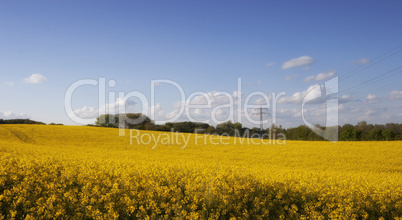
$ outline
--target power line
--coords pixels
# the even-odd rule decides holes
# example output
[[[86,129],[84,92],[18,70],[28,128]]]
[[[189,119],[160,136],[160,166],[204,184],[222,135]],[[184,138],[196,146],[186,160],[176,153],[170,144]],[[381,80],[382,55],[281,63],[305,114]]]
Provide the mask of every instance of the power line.
[[[380,62],[381,62],[402,51],[402,44],[399,44],[399,45],[384,53],[372,60],[372,63],[366,66],[362,66],[355,69],[349,72],[342,76],[340,76],[340,82],[344,81],[349,78],[356,74],[368,69]],[[339,92],[338,95],[339,96],[343,95],[347,93],[353,92],[364,87],[371,85],[377,82],[386,79],[399,73],[401,72],[393,72],[399,70],[402,66],[399,66],[399,67],[390,71],[389,71],[365,81]]]
[[[365,87],[367,87],[371,85],[374,85],[380,81],[384,80],[393,76],[397,74],[402,73],[402,71],[398,71],[400,72],[396,72],[390,75],[384,77],[378,80],[370,82],[367,82],[367,84],[364,84],[357,87],[349,91],[349,93],[351,92],[355,92],[356,90],[361,89]],[[347,93],[345,92],[341,93],[343,94]]]
[[[360,67],[357,68],[347,73],[343,76],[339,76],[342,77],[340,80],[340,81],[344,81],[349,78],[353,75],[361,72],[371,67],[380,62],[385,60],[394,55],[402,51],[402,45],[399,45],[390,50],[375,58],[372,63],[366,66]]]
[[[259,112],[257,113],[253,113],[253,115],[259,115],[260,117],[260,137],[262,137],[263,123],[263,115],[268,115],[271,113],[264,112],[262,111],[267,109],[269,108],[265,108],[259,107],[261,108],[255,108],[255,110],[259,110]]]
[[[395,82],[394,82],[381,87],[373,90],[368,90],[372,93],[379,93],[381,92],[395,87],[398,86],[400,87],[402,82],[402,80],[400,80]]]
[[[402,66],[400,66],[392,70],[386,72],[382,74],[365,81],[357,85],[351,87],[347,89],[346,89],[339,93],[339,95],[344,94],[351,91],[355,90],[374,83],[385,79],[402,72],[402,71],[397,71],[398,70],[402,68]],[[383,77],[385,78],[380,78]],[[397,72],[395,72],[396,70]],[[376,80],[378,81],[375,81]]]

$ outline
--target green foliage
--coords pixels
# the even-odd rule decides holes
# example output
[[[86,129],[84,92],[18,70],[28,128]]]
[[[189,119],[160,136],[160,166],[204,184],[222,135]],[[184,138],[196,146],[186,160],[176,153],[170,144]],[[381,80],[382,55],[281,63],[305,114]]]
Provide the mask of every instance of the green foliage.
[[[394,139],[395,134],[394,133],[391,129],[386,129],[382,131],[383,140],[389,141]]]
[[[95,126],[116,128],[121,127],[131,129],[162,131],[170,131],[188,133],[200,133],[233,136],[237,136],[260,137],[261,133],[263,138],[278,139],[282,133],[289,140],[303,140],[312,141],[335,140],[337,136],[339,141],[385,141],[402,140],[402,124],[391,123],[384,125],[373,125],[363,121],[354,126],[350,124],[346,124],[342,126],[324,127],[317,125],[312,129],[304,125],[293,128],[284,129],[280,126],[272,125],[271,128],[265,130],[255,127],[251,129],[245,127],[239,122],[234,123],[230,120],[219,124],[215,127],[205,123],[191,122],[168,122],[163,125],[158,125],[146,116],[140,113],[132,113],[128,114],[120,114],[114,115],[108,114],[99,116],[96,121]],[[118,123],[123,120],[123,123]]]
[[[174,123],[166,123],[165,126],[165,130],[168,131],[176,131],[186,133],[196,133],[194,132],[201,133],[205,133],[206,131],[206,130],[211,126],[205,123],[189,122],[176,122]]]
[[[389,123],[385,125],[369,124],[365,121],[361,121],[355,126],[348,124],[345,125],[340,128],[340,137],[339,135],[341,141],[385,141],[402,140],[402,135],[401,137],[402,129],[402,124]]]
[[[152,120],[145,115],[140,113],[130,113],[126,114],[106,114],[102,115],[96,119],[95,126],[106,127],[119,128],[136,129],[145,129],[145,125],[151,123],[153,123]]]
[[[357,132],[353,126],[351,125],[347,125],[343,126],[347,128],[343,129],[343,130],[340,135],[340,140],[345,141],[356,141],[357,139]]]
[[[314,132],[308,127],[304,125],[302,125],[295,128],[290,128],[286,130],[286,138],[290,140],[307,140],[311,141],[316,140],[323,140],[323,138]],[[321,128],[316,131],[321,132],[322,132]]]
[[[6,120],[0,119],[0,124],[40,124],[44,125],[45,123],[37,121],[35,121],[28,119],[10,119]]]
[[[64,124],[58,123],[53,123],[53,122],[48,125],[62,125]]]

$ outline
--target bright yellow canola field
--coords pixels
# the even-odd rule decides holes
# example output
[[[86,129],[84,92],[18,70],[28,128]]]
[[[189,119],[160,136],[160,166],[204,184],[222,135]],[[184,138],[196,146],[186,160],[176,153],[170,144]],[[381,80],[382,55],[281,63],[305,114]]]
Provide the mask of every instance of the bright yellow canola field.
[[[139,139],[130,138],[128,129],[124,137],[119,136],[118,129],[72,126],[28,125],[0,125],[0,219],[47,219],[51,218],[68,219],[281,219],[402,219],[402,142],[340,142],[336,143],[322,142],[287,141],[283,145],[252,142],[239,138],[227,138],[224,144],[218,144],[202,135],[176,134],[147,131],[135,131],[135,134],[145,138],[160,135],[171,135],[171,141],[160,141],[154,147],[154,141],[144,144],[139,143]],[[188,145],[183,149],[184,138],[188,138]]]

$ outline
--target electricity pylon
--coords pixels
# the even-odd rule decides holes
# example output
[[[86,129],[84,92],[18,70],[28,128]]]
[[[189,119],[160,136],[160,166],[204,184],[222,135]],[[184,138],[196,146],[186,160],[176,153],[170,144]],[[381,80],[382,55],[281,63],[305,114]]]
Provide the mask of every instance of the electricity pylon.
[[[260,138],[262,138],[263,122],[263,115],[270,115],[270,113],[262,111],[264,110],[268,110],[268,108],[264,108],[260,107],[261,108],[256,108],[253,110],[258,110],[259,112],[251,114],[254,115],[259,115],[260,117]]]

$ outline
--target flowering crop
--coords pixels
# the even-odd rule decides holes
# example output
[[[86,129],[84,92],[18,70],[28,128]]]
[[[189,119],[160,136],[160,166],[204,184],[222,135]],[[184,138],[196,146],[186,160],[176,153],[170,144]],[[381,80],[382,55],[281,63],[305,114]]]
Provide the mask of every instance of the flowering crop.
[[[265,144],[257,140],[247,142],[231,137],[227,139],[227,144],[217,145],[203,141],[196,144],[197,135],[168,134],[176,137],[174,142],[165,141],[156,144],[151,141],[143,144],[136,142],[130,146],[130,136],[118,137],[118,129],[73,126],[20,125],[0,125],[0,219],[135,219],[359,219],[402,219],[402,142],[339,142],[335,144],[326,142],[287,141],[285,145]],[[185,149],[178,144],[180,138],[189,138]],[[138,131],[149,136],[161,134],[153,131]]]

